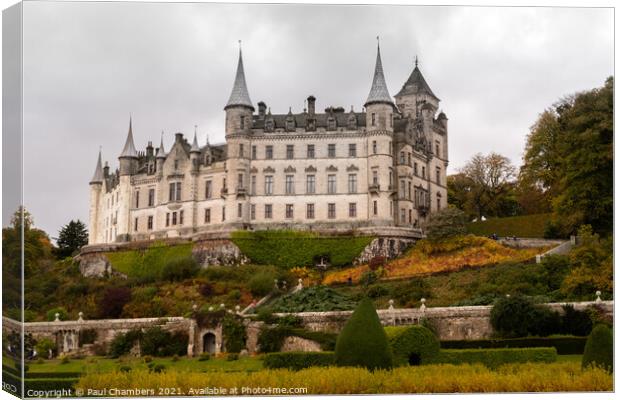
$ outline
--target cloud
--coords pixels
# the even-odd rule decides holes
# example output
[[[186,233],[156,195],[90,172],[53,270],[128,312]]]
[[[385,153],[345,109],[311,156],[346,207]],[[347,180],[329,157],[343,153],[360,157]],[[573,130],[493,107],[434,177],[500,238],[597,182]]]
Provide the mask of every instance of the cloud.
[[[238,39],[242,40],[247,81],[252,101],[265,101],[274,113],[302,110],[307,95],[317,96],[317,110],[332,105],[361,109],[370,88],[375,55],[376,35],[380,35],[386,80],[392,95],[397,92],[410,74],[416,54],[425,78],[442,101],[441,107],[449,117],[450,172],[459,168],[476,152],[500,151],[518,165],[527,132],[539,113],[563,95],[602,85],[605,78],[613,73],[613,9],[284,5],[248,5],[230,4],[29,2],[24,5],[24,62],[25,202],[35,218],[35,223],[53,235],[71,219],[88,220],[88,182],[94,170],[98,148],[102,145],[104,158],[114,167],[126,136],[129,114],[133,116],[136,145],[143,149],[149,140],[158,145],[162,129],[168,149],[176,131],[190,135],[197,124],[200,143],[224,141],[224,106],[230,93],[236,66]]]

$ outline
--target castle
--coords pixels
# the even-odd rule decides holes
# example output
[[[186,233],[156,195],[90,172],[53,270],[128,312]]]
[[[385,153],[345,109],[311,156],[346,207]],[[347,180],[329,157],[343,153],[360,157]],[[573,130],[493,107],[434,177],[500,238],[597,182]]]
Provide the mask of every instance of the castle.
[[[198,145],[196,131],[191,145],[182,133],[176,133],[174,143],[167,153],[162,139],[157,150],[150,141],[144,151],[137,151],[134,144],[131,119],[125,145],[119,157],[120,167],[112,172],[107,162],[102,167],[101,152],[90,185],[90,219],[89,244],[111,243],[178,237],[188,238],[215,231],[277,228],[343,230],[385,227],[418,230],[429,214],[447,205],[446,172],[448,161],[447,116],[442,112],[437,114],[439,101],[423,77],[417,64],[399,92],[392,98],[385,82],[379,45],[370,92],[361,113],[339,107],[327,107],[324,113],[317,112],[315,96],[307,97],[307,108],[300,113],[273,114],[264,102],[258,102],[258,113],[249,97],[240,48],[234,85],[226,106],[225,144]]]

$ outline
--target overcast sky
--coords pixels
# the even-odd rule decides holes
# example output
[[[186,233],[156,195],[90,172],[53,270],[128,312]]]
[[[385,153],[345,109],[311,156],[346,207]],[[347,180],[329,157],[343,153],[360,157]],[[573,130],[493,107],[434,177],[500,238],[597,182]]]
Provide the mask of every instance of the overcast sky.
[[[395,95],[410,74],[416,54],[422,72],[449,119],[450,174],[458,170],[474,153],[500,152],[520,166],[526,134],[539,113],[562,96],[602,85],[606,77],[613,74],[613,13],[612,9],[370,6],[250,5],[139,3],[24,3],[24,99],[25,203],[34,216],[35,224],[53,236],[72,218],[88,222],[89,181],[93,173],[100,145],[105,159],[115,169],[126,135],[131,112],[137,148],[143,150],[149,140],[158,145],[162,129],[167,150],[176,131],[192,136],[196,124],[201,146],[209,135],[211,143],[224,141],[224,106],[231,91],[237,60],[239,38],[242,42],[246,76],[252,101],[266,101],[274,113],[301,112],[306,96],[315,94],[319,111],[330,105],[361,109],[370,88],[375,58],[376,36],[380,35],[384,70],[390,92]]]

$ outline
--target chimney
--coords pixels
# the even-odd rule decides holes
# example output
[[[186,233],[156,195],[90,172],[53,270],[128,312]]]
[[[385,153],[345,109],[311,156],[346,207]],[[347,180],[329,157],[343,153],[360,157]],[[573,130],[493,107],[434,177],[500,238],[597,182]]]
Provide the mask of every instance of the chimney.
[[[314,115],[315,113],[315,103],[316,99],[314,96],[310,95],[307,99],[308,107],[308,112],[310,115]]]
[[[104,173],[104,177],[106,177],[106,179],[109,175],[109,170],[110,168],[107,161],[106,161],[104,165],[103,171]]]
[[[153,142],[149,141],[147,146],[146,149],[146,153],[148,157],[152,157],[153,155],[153,148],[152,143]]]
[[[262,101],[261,100],[258,104],[258,111],[259,117],[260,119],[264,119],[265,113],[267,108],[266,104]]]
[[[175,142],[178,143],[182,142],[183,136],[183,134],[181,133],[176,133],[175,136]]]

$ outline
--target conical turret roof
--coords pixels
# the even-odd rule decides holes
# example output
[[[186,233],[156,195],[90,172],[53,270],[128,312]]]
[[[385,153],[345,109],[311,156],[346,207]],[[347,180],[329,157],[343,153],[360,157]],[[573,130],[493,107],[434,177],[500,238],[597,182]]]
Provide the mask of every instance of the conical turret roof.
[[[195,129],[195,132],[192,145],[190,151],[190,153],[194,153],[195,152],[200,153],[200,147],[198,146],[197,137],[197,133]]]
[[[254,108],[250,99],[249,93],[247,88],[243,65],[242,52],[240,47],[239,54],[238,63],[235,80],[231,94],[227,103],[224,109],[235,106],[243,106],[248,107],[254,110]]]
[[[138,156],[134,143],[132,129],[132,121],[131,117],[130,117],[128,134],[125,145],[121,154],[118,158],[125,157],[136,157]]]
[[[393,102],[386,85],[381,59],[379,43],[377,43],[377,53],[376,62],[372,85],[365,106],[372,103],[384,103],[393,104]]]
[[[157,157],[155,158],[165,158],[166,156],[163,140],[163,132],[162,130],[160,146],[157,153]]]
[[[101,150],[99,150],[98,158],[95,171],[93,176],[90,182],[92,184],[98,183],[102,183],[104,178],[103,168],[102,167]]]
[[[414,94],[425,93],[439,100],[433,92],[425,80],[418,66],[418,61],[416,56],[415,67],[411,74],[399,92],[396,96],[401,96]]]

